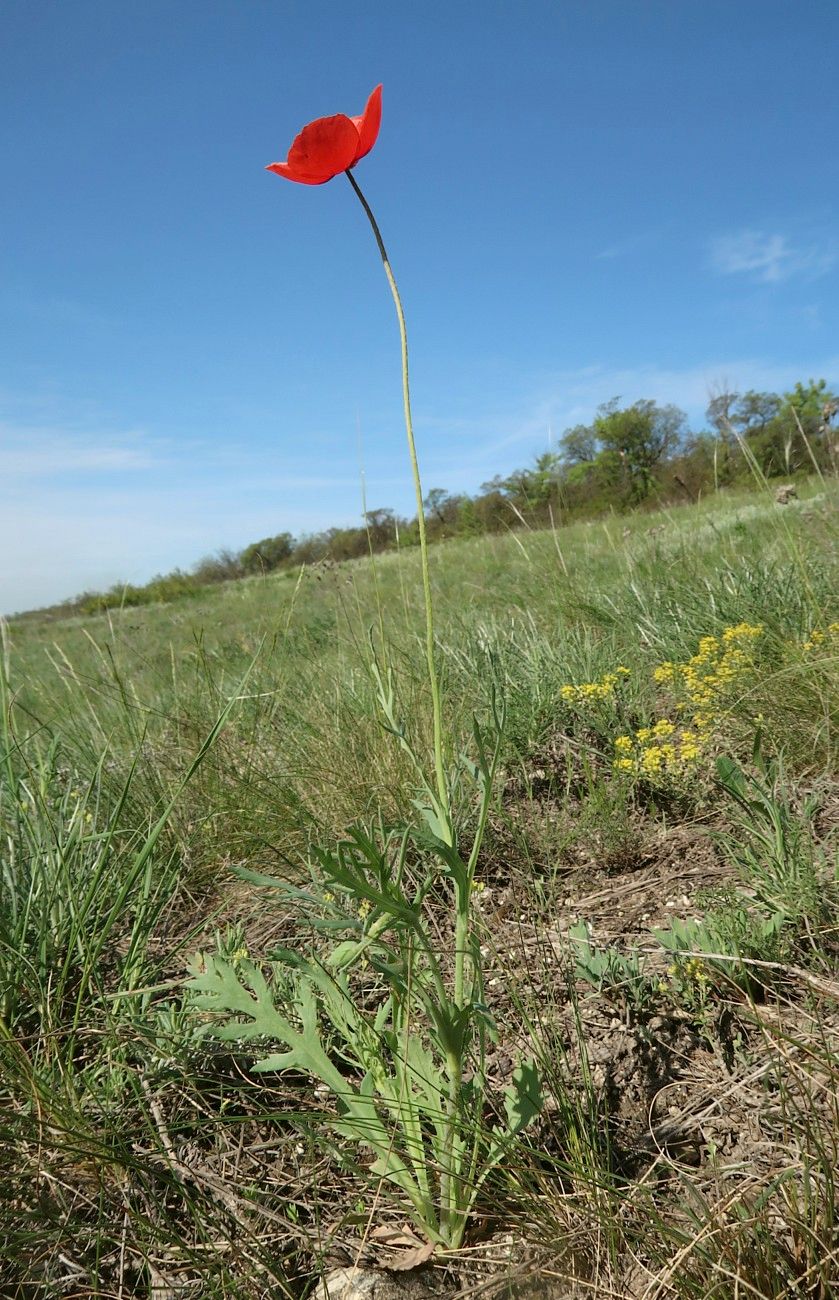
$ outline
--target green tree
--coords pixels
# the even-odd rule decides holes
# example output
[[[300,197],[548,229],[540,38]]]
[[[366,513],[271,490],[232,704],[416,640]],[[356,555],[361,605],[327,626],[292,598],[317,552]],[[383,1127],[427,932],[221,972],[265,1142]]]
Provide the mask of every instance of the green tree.
[[[778,414],[782,405],[782,400],[779,394],[750,390],[738,398],[734,413],[734,421],[739,433],[743,436],[758,432],[767,426]]]
[[[284,532],[251,544],[242,551],[239,557],[239,562],[243,571],[247,574],[255,574],[274,570],[291,557],[294,549],[294,539],[290,533]]]
[[[475,536],[480,534],[484,531],[475,500],[468,496],[459,497],[456,528],[459,536]]]
[[[673,405],[660,406],[652,400],[642,399],[623,409],[618,408],[620,399],[616,398],[598,409],[593,430],[602,449],[599,459],[608,478],[621,486],[622,493],[630,503],[638,503],[648,497],[655,483],[655,471],[664,458],[674,451],[682,439],[688,422],[685,413]]]
[[[393,510],[389,508],[380,508],[373,510],[368,510],[364,516],[370,542],[375,550],[383,549],[395,540],[395,518]]]
[[[536,458],[534,469],[531,471],[528,485],[531,502],[538,507],[544,507],[551,501],[556,494],[561,468],[561,457],[555,452],[549,451],[539,454]]]
[[[745,431],[751,449],[763,473],[768,476],[785,475],[808,470],[815,463],[819,466],[829,463],[828,433],[833,416],[839,407],[839,401],[824,379],[811,380],[806,384],[798,382],[793,389],[777,399],[776,412],[761,425],[753,424]]]
[[[591,463],[595,460],[597,452],[597,437],[594,427],[579,424],[566,430],[560,440],[560,454],[563,462],[568,466]]]
[[[448,492],[441,488],[432,488],[427,493],[424,499],[423,504],[426,514],[436,517],[440,524],[446,524],[445,508],[450,500]]]
[[[829,389],[825,380],[815,381],[811,379],[806,386],[799,381],[791,392],[785,393],[783,399],[786,410],[797,418],[797,423],[808,437],[815,437],[822,434],[839,407],[839,400],[834,392]]]
[[[723,388],[712,395],[706,410],[706,418],[719,439],[726,445],[733,441],[735,430],[735,410],[737,403],[741,400],[739,394]]]

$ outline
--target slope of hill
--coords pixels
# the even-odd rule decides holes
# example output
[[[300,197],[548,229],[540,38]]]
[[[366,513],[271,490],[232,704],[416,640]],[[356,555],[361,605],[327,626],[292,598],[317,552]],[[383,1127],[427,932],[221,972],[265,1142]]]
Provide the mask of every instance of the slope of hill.
[[[769,496],[720,496],[694,506],[553,530],[450,541],[431,550],[448,763],[461,857],[479,842],[469,904],[483,991],[470,1046],[445,1039],[429,988],[417,999],[410,979],[393,995],[394,964],[447,990],[458,975],[445,854],[416,809],[424,800],[408,746],[430,767],[431,713],[424,673],[419,566],[414,552],[240,580],[177,603],[7,628],[0,780],[4,898],[0,912],[0,1132],[8,1158],[0,1193],[0,1279],[5,1295],[298,1295],[330,1262],[416,1263],[436,1245],[436,1289],[541,1277],[556,1296],[835,1295],[839,1241],[835,1211],[839,1015],[836,736],[839,695],[839,565],[836,487],[822,483],[782,508]],[[450,1129],[428,1109],[409,1120],[385,1080],[448,1067],[461,1049],[465,1070]],[[311,1056],[255,1073],[254,1060],[289,1048],[279,1022],[305,1016],[303,986],[318,989],[320,1015],[306,1029],[349,1090],[337,1097]],[[248,1002],[224,1042],[207,1032],[230,1019],[205,993],[214,970],[251,998],[262,970],[278,1015],[257,1020],[258,1039],[239,1042]],[[407,1177],[351,1123],[362,1041],[377,1120],[427,1198],[411,1201]],[[406,1028],[425,1055],[382,1028],[394,997],[411,1009]],[[520,1131],[498,1145],[506,1092],[517,1079]],[[434,940],[420,966],[394,898]],[[497,743],[498,765],[484,805],[473,765]],[[467,1217],[455,1231],[439,1210],[459,1178]],[[363,944],[353,958],[332,959],[336,939]],[[372,883],[358,887],[360,832]],[[184,987],[189,959],[205,999]]]

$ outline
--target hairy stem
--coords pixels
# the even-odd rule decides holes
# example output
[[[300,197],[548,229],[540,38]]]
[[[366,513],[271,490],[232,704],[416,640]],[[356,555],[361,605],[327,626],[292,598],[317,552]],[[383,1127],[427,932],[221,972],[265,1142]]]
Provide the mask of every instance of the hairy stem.
[[[401,343],[403,400],[407,439],[417,506],[426,625],[426,647],[427,669],[432,698],[434,754],[437,794],[449,844],[452,843],[447,784],[444,765],[441,699],[436,664],[432,598],[422,489],[412,421],[409,380],[407,332],[403,308],[397,286],[380,231],[372,211],[351,171],[347,170],[346,175],[366,214],[374,234],[396,309]]]

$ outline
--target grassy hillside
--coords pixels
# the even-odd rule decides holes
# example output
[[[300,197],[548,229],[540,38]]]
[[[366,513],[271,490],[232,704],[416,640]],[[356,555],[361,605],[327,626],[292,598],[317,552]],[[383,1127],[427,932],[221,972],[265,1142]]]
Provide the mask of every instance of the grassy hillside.
[[[276,1012],[298,1027],[301,980],[341,977],[341,1012],[319,991],[320,1029],[306,1031],[356,1088],[362,1039],[375,1093],[374,1043],[395,1079],[409,1058],[375,1019],[390,998],[408,1009],[404,1035],[451,1064],[428,1000],[392,984],[394,964],[448,988],[453,975],[449,869],[419,811],[417,767],[431,769],[431,711],[424,671],[419,559],[415,552],[236,581],[187,602],[7,628],[0,791],[4,901],[0,913],[0,1136],[7,1154],[0,1189],[0,1277],[5,1295],[256,1296],[300,1293],[330,1261],[388,1260],[439,1233],[433,1276],[443,1287],[542,1273],[558,1295],[762,1296],[839,1294],[833,1177],[837,1162],[837,703],[839,699],[839,535],[835,489],[821,485],[784,508],[759,495],[724,496],[667,513],[438,544],[431,557],[456,839],[464,862],[475,848],[472,919],[481,996],[455,1124],[439,1138],[453,1163],[464,1148],[465,1244],[451,1252],[438,1210],[456,1176],[441,1157],[433,1113],[423,1110],[411,1146],[399,1101],[382,1122],[424,1159],[431,1220],[348,1120],[347,1105],[303,1054],[266,1073],[251,1067],[281,1046],[282,1028],[262,1008],[253,1042],[209,1033],[230,1020],[207,990],[214,972],[242,989],[262,970]],[[513,1087],[528,1121],[497,1150],[506,1089]],[[367,837],[378,891],[361,883],[353,829]],[[491,791],[481,798],[480,747],[498,750]],[[363,944],[349,959],[331,960],[336,941]],[[414,966],[421,935],[434,937],[424,966]],[[384,924],[401,898],[419,910]],[[287,882],[303,894],[253,881],[253,873]],[[521,1078],[540,1078],[523,1102]]]

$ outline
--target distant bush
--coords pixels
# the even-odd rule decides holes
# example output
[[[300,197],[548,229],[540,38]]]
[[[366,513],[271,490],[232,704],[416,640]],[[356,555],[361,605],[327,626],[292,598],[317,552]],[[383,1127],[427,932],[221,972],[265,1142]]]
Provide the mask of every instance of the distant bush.
[[[204,585],[193,575],[187,574],[179,569],[167,575],[158,575],[142,586],[130,584],[116,584],[103,593],[86,593],[71,604],[78,612],[92,614],[103,612],[107,609],[163,603],[200,594]]]
[[[244,566],[242,556],[227,550],[221,550],[215,555],[206,557],[197,563],[192,570],[192,575],[199,584],[207,585],[239,578],[245,575],[248,571]]]
[[[257,574],[271,571],[279,567],[291,557],[295,545],[293,536],[286,531],[275,536],[263,539],[246,547],[237,558],[241,571],[247,574]]]

